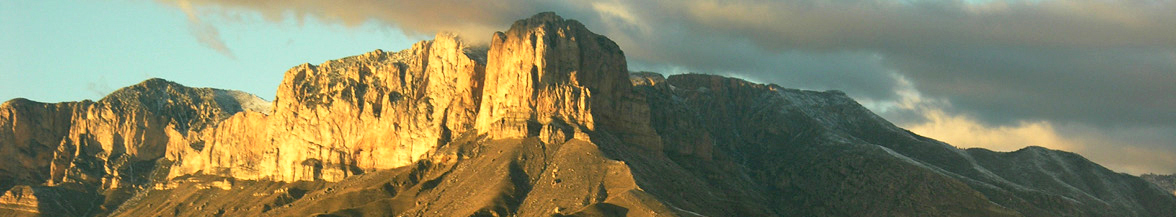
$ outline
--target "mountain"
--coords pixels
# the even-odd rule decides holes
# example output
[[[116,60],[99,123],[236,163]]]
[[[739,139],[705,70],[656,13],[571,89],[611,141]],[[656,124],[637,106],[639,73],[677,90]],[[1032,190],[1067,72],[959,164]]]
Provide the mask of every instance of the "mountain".
[[[1176,216],[1176,196],[1140,178],[1112,171],[1073,153],[1034,147],[1008,152],[958,148],[896,127],[838,91],[807,91],[705,74],[662,75],[649,72],[628,72],[623,51],[612,41],[554,13],[542,13],[514,23],[507,31],[493,34],[489,47],[472,46],[447,33],[399,52],[376,51],[314,65],[302,64],[287,71],[272,103],[242,92],[188,87],[157,78],[119,90],[98,101],[40,103],[17,98],[0,105],[0,215],[17,216],[554,216]]]

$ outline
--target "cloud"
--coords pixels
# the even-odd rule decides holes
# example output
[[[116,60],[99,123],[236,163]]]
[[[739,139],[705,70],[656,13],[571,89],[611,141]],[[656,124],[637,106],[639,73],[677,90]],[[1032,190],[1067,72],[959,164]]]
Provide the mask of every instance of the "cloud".
[[[969,115],[953,111],[955,106],[949,100],[923,96],[919,91],[915,90],[912,81],[901,75],[895,75],[899,83],[898,94],[902,100],[874,103],[868,101],[861,103],[900,126],[920,135],[936,139],[961,148],[983,148],[998,151],[1013,151],[1030,146],[1037,146],[1077,153],[1112,170],[1134,174],[1153,173],[1176,173],[1176,146],[1172,146],[1172,141],[1176,141],[1176,128],[1164,127],[1120,127],[1116,128],[1096,127],[1078,122],[1060,123],[1043,120],[1020,120],[1013,124],[993,125]]]
[[[1133,174],[1154,173],[1160,173],[1171,174],[1176,172],[1176,148],[1171,143],[1176,140],[1176,128],[1166,127],[1141,127],[1121,128],[1108,130],[1103,128],[1089,126],[1081,124],[1068,124],[1057,127],[1058,134],[1082,143],[1083,149],[1076,152],[1094,161],[1114,170]]]
[[[1014,151],[1029,146],[1038,146],[1061,150],[1075,150],[1076,142],[1067,140],[1060,137],[1049,122],[1042,121],[1032,122],[1023,122],[1010,126],[989,127],[979,123],[972,118],[961,115],[950,115],[940,110],[934,110],[925,112],[926,122],[907,127],[907,129],[918,134],[937,139],[963,148],[980,147],[998,151]]]
[[[1048,1],[990,1],[982,3],[969,3],[965,1],[779,1],[763,2],[745,1],[736,3],[707,1],[693,1],[686,4],[688,21],[709,29],[726,30],[753,40],[762,45],[782,49],[923,49],[946,46],[951,47],[986,45],[1006,45],[1044,47],[1172,46],[1176,36],[1156,33],[1170,33],[1176,28],[1168,24],[1176,15],[1170,12],[1176,4],[1165,1]]]
[[[86,84],[86,90],[90,91],[91,93],[95,94],[96,98],[94,99],[101,99],[114,90],[104,76],[100,76],[97,80],[92,80]]]
[[[994,124],[1007,124],[1026,119],[1038,119],[1076,122],[1104,126],[1129,126],[1133,125],[1164,126],[1176,126],[1176,89],[1176,65],[1176,61],[1165,57],[1163,49],[1143,48],[1106,48],[1102,49],[1084,48],[1029,50],[1010,48],[982,48],[965,51],[937,50],[888,55],[887,62],[911,78],[923,92],[951,99],[961,111],[975,114]]]
[[[1176,147],[1170,147],[1171,137],[1162,135],[1176,135],[1176,130],[1136,129],[1125,132],[1112,132],[1080,124],[1065,124],[1060,126],[1048,121],[1024,121],[1011,125],[993,126],[984,124],[966,115],[953,115],[941,110],[934,109],[921,112],[926,121],[903,126],[909,130],[917,134],[936,139],[961,148],[984,148],[997,151],[1013,151],[1030,146],[1039,146],[1057,150],[1074,152],[1114,170],[1131,174],[1156,173],[1176,173]],[[1156,131],[1147,133],[1139,133],[1139,131]]]
[[[476,42],[485,42],[493,32],[506,29],[513,21],[543,11],[555,11],[567,18],[578,19],[594,31],[612,38],[624,49],[634,70],[663,70],[733,75],[757,81],[810,89],[839,89],[901,125],[923,130],[935,138],[950,138],[960,145],[1003,149],[1032,144],[1076,150],[1099,150],[1105,153],[1083,152],[1099,162],[1129,168],[1159,168],[1176,173],[1160,159],[1147,166],[1135,160],[1149,157],[1108,157],[1113,154],[1143,153],[1176,159],[1176,140],[1151,140],[1176,133],[1176,126],[1176,77],[1176,9],[1176,0],[1099,1],[1095,0],[997,0],[993,1],[815,0],[783,1],[739,0],[734,1],[682,0],[617,1],[613,0],[564,1],[518,0],[490,1],[437,0],[433,1],[360,0],[342,1],[284,0],[157,0],[187,8],[214,8],[223,11],[255,11],[272,20],[310,16],[351,26],[375,20],[411,34],[426,37],[440,31],[456,32]]]
[[[188,1],[180,0],[176,5],[187,15],[190,33],[196,38],[199,43],[216,51],[234,60],[235,56],[231,51],[224,43],[218,30],[213,26],[204,22],[199,16],[198,18],[196,11]]]

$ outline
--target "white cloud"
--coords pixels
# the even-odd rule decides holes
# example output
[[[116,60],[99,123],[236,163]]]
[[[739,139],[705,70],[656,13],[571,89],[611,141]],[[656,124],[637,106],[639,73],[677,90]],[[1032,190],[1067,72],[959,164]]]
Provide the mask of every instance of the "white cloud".
[[[195,8],[186,0],[181,0],[177,2],[177,6],[186,14],[189,22],[189,32],[195,37],[199,43],[220,53],[234,60],[235,56],[225,44],[217,28],[205,22],[199,17]]]

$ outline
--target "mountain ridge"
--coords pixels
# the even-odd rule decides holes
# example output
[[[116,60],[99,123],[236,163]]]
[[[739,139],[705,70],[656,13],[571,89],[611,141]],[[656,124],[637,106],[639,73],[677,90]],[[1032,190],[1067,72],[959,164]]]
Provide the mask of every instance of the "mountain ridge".
[[[606,37],[591,32],[580,23],[548,12],[515,22],[506,32],[496,32],[488,48],[471,47],[455,35],[443,33],[400,52],[375,51],[314,65],[303,64],[286,71],[273,104],[246,93],[206,88],[191,88],[156,78],[118,90],[101,100],[48,104],[16,99],[0,104],[0,155],[10,161],[0,166],[0,215],[71,215],[156,216],[265,215],[532,216],[787,216],[1176,216],[1176,197],[1140,178],[1111,171],[1075,154],[1033,146],[1009,153],[959,148],[905,131],[873,113],[839,91],[807,91],[705,74],[662,75],[648,72],[629,73],[621,48]]]

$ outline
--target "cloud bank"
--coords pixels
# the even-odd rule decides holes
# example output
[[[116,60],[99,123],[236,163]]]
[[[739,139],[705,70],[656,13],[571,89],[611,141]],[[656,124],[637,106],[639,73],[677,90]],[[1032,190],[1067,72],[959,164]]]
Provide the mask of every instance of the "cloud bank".
[[[626,52],[634,70],[651,70],[669,73],[696,72],[733,75],[757,81],[810,89],[841,89],[891,120],[918,133],[964,147],[987,147],[1003,150],[1032,145],[1075,151],[1119,171],[1176,173],[1176,157],[1176,90],[1176,12],[1176,1],[1162,0],[1099,1],[1095,0],[1058,1],[938,1],[838,0],[764,1],[755,0],[545,1],[534,0],[468,1],[443,0],[431,1],[192,0],[185,2],[159,0],[164,3],[220,10],[257,12],[270,19],[312,16],[353,26],[368,21],[382,22],[411,34],[427,36],[439,31],[456,32],[475,41],[485,41],[493,31],[506,29],[512,21],[543,11],[555,11],[565,17],[578,19],[592,29],[615,40]]]

